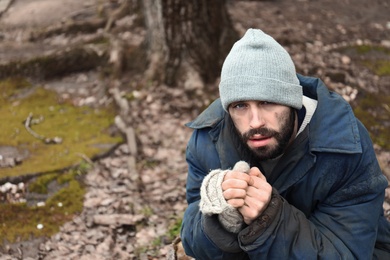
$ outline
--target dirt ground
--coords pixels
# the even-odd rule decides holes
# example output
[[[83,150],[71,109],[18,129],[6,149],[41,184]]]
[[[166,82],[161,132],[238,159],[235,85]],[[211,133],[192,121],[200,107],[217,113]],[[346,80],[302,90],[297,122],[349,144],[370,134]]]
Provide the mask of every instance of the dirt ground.
[[[389,41],[389,17],[388,12],[390,8],[388,1],[378,0],[369,1],[359,0],[342,0],[338,1],[330,0],[296,0],[294,1],[272,0],[270,1],[260,1],[263,3],[255,3],[252,1],[239,1],[235,5],[236,7],[231,10],[233,15],[241,22],[243,28],[254,27],[260,28],[276,37],[282,34],[286,34],[293,37],[291,42],[296,41],[308,42],[321,41],[325,44],[331,44],[343,41],[349,42],[358,40],[369,39],[374,42]]]
[[[257,1],[230,1],[230,12],[238,30],[242,33],[249,27],[259,28],[277,38],[289,38],[289,43],[300,42],[309,42],[320,41],[325,44],[332,44],[344,41],[349,42],[368,39],[372,42],[390,44],[390,21],[389,17],[390,3],[384,0],[374,0],[370,1],[360,0],[294,0],[290,1],[284,0],[261,0]],[[54,24],[64,22],[70,18],[81,20],[96,15],[104,4],[118,2],[107,0],[103,1],[95,0],[79,1],[75,0],[16,0],[12,1],[6,0],[0,0],[0,2],[9,2],[13,3],[4,11],[1,17],[0,24],[2,28],[2,34],[10,33],[9,40],[16,40],[22,43],[22,34],[29,29],[43,27]],[[8,39],[3,37],[3,44]]]
[[[16,0],[3,15],[2,22],[4,24],[9,28],[29,28],[34,27],[47,26],[60,21],[65,17],[76,16],[82,9],[94,7],[98,1],[90,0],[85,1],[69,0],[56,1],[44,0]]]
[[[185,96],[184,90],[174,90],[163,87],[154,86],[136,93],[144,100],[137,105],[142,105],[143,111],[135,111],[133,115],[144,156],[154,159],[150,162],[158,166],[152,169],[144,169],[142,180],[152,192],[144,196],[155,213],[150,217],[149,226],[137,233],[133,230],[126,235],[122,229],[92,225],[90,222],[95,213],[91,201],[98,192],[108,187],[98,186],[111,180],[113,186],[118,180],[112,177],[120,171],[126,172],[126,149],[122,147],[109,157],[96,163],[105,170],[91,172],[89,191],[86,197],[87,209],[74,221],[64,226],[59,234],[46,240],[32,241],[24,244],[24,256],[36,259],[56,259],[111,259],[104,252],[107,248],[118,259],[137,259],[135,255],[141,259],[165,259],[169,242],[151,246],[150,242],[167,229],[173,215],[179,216],[186,206],[184,198],[185,173],[184,148],[191,132],[183,125],[198,114],[210,98],[202,94],[198,95],[199,100],[192,100]],[[365,42],[390,48],[390,2],[385,0],[270,0],[268,1],[229,1],[229,10],[236,29],[242,34],[249,28],[259,28],[273,36],[290,52],[300,72],[323,78],[333,88],[348,96],[352,93],[345,90],[347,86],[354,88],[354,84],[370,92],[390,94],[390,77],[379,78],[366,69],[349,61],[346,56],[340,55],[331,51],[348,43],[360,44]],[[55,24],[66,23],[67,19],[80,20],[97,17],[103,9],[115,8],[117,1],[101,0],[15,0],[7,7],[0,11],[0,64],[32,56],[55,49],[64,48],[71,40],[63,35],[57,35],[50,38],[32,42],[28,40],[31,31]],[[62,93],[69,91],[68,86],[79,87],[91,85],[90,80],[97,81],[96,71],[74,73],[44,84],[55,88]],[[385,173],[390,176],[390,152],[379,148],[378,154]],[[8,252],[0,252],[0,259],[17,259],[20,255],[20,244],[12,247]],[[340,70],[346,75],[343,84],[336,83],[329,75]],[[137,245],[159,253],[139,253],[136,249]],[[85,245],[87,240],[94,240],[83,235],[100,236],[93,245]],[[98,208],[99,212],[113,212],[115,208]],[[111,201],[122,200],[124,196],[121,192],[121,197],[110,197]],[[135,194],[125,195],[141,201]],[[215,86],[212,97],[217,94],[217,84]],[[112,238],[108,243],[104,236]],[[111,170],[107,170],[107,165],[113,166]],[[0,0],[0,7],[6,0]],[[83,245],[75,245],[82,241]]]

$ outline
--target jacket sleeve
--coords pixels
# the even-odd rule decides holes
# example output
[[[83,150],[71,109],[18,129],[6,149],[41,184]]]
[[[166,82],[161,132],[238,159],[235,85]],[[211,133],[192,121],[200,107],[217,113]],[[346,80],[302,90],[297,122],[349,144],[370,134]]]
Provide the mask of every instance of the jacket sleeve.
[[[186,188],[186,197],[188,205],[184,215],[181,231],[181,238],[186,254],[198,259],[247,259],[247,255],[242,251],[238,244],[237,235],[226,231],[218,221],[217,215],[210,216],[206,216],[201,213],[199,209],[200,195],[200,189],[203,179],[211,170],[220,168],[219,159],[206,130],[195,130],[188,144],[186,154],[186,158],[188,165],[188,174]]]

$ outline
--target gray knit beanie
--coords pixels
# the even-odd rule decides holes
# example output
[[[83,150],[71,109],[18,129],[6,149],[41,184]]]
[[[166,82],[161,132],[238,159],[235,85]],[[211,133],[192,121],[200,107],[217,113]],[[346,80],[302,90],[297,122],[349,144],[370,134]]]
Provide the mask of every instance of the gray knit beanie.
[[[230,104],[234,102],[248,100],[258,100],[271,102],[288,106],[298,109],[302,108],[302,99],[303,97],[302,88],[299,84],[294,64],[290,56],[286,50],[270,36],[257,29],[249,29],[241,39],[235,43],[223,64],[221,75],[221,81],[219,87],[220,96],[223,108],[227,111]]]

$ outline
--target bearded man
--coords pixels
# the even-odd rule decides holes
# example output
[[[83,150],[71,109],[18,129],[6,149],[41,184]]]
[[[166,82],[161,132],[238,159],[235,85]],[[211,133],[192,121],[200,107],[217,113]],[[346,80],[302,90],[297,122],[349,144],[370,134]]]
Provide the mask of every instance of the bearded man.
[[[184,215],[181,233],[182,242],[187,254],[197,259],[355,259],[390,258],[390,226],[384,217],[382,207],[387,180],[382,173],[377,161],[369,134],[360,121],[355,117],[349,104],[339,95],[328,90],[319,79],[298,75],[292,60],[286,50],[270,36],[258,29],[249,29],[241,39],[235,43],[223,65],[219,87],[220,97],[193,121],[186,125],[194,130],[187,147],[188,176],[186,185],[188,207]]]

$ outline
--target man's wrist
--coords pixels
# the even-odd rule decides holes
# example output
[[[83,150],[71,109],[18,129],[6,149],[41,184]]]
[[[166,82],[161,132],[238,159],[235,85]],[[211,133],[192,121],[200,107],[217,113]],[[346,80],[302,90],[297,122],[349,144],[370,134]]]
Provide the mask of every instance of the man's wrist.
[[[273,188],[270,202],[269,202],[268,206],[259,217],[254,220],[249,226],[242,230],[239,234],[239,238],[244,246],[253,243],[259,236],[265,232],[265,231],[271,224],[279,215],[282,207],[283,199],[279,194],[276,189]]]

